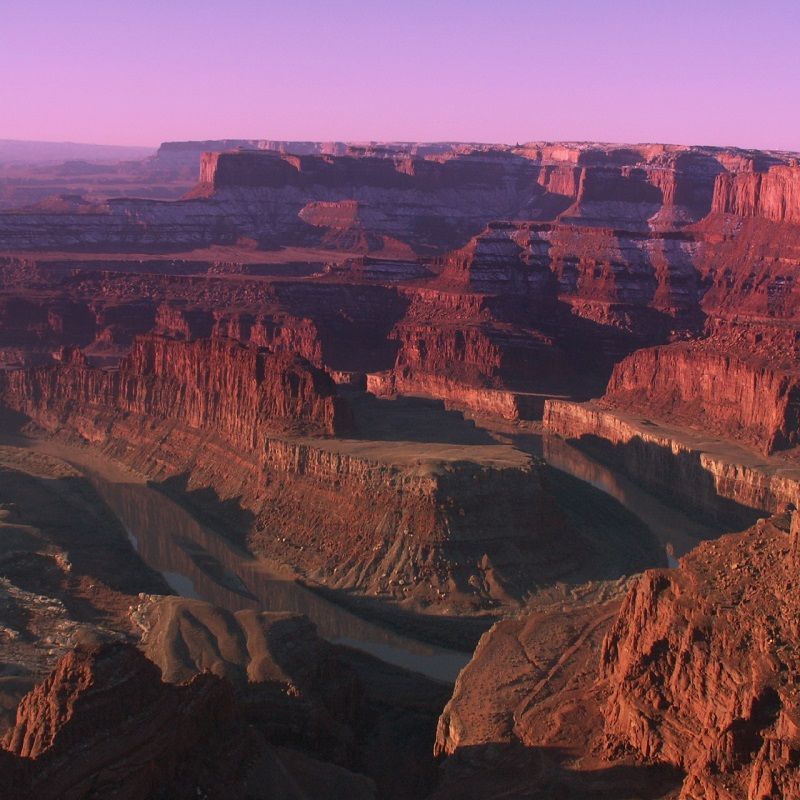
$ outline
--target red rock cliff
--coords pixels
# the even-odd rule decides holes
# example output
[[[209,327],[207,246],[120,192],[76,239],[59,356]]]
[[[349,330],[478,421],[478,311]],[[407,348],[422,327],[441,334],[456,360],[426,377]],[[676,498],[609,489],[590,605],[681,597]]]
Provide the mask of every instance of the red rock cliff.
[[[616,365],[603,400],[614,407],[648,414],[665,421],[702,428],[725,438],[739,439],[768,453],[797,445],[800,426],[800,375],[791,364],[783,365],[756,353],[729,347],[712,339],[639,350]]]
[[[136,338],[130,355],[122,361],[118,370],[105,370],[89,367],[80,351],[66,350],[63,364],[43,368],[6,372],[1,388],[4,404],[31,416],[46,427],[56,429],[77,413],[88,423],[102,423],[102,415],[128,411],[155,419],[177,419],[190,427],[215,431],[237,446],[253,451],[268,433],[296,430],[332,435],[348,425],[350,417],[346,402],[336,396],[335,386],[328,375],[296,355],[272,353],[222,338],[187,342],[148,336]]]
[[[800,698],[798,691],[800,629],[798,602],[797,522],[789,533],[785,518],[772,518],[745,532],[704,544],[682,559],[680,569],[647,572],[632,589],[602,647],[601,672],[611,691],[605,713],[605,726],[612,750],[618,745],[635,749],[647,760],[671,763],[687,772],[681,797],[711,800],[757,800],[800,796]]]
[[[764,173],[756,172],[722,173],[718,176],[715,184],[712,211],[720,213],[728,213],[744,217],[759,217],[778,222],[800,223],[800,166],[774,166]]]

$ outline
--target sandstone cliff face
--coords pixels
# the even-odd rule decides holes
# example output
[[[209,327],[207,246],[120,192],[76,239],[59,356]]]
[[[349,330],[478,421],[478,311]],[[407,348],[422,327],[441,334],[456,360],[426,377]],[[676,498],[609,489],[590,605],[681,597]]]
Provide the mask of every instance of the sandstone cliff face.
[[[523,797],[672,797],[684,800],[759,800],[795,797],[800,791],[800,714],[797,594],[796,590],[800,532],[798,519],[782,513],[743,532],[702,544],[682,559],[677,569],[651,570],[627,583],[580,588],[571,599],[550,607],[534,603],[523,615],[499,622],[482,639],[469,666],[463,670],[439,724],[436,748],[446,758],[436,798]]]
[[[235,339],[268,349],[274,352],[295,353],[317,366],[323,367],[323,349],[319,330],[313,320],[279,312],[269,315],[244,312],[238,313],[215,312],[211,336]]]
[[[184,342],[152,337],[139,337],[117,371],[90,368],[80,351],[64,351],[62,364],[33,370],[7,372],[3,379],[3,403],[34,418],[52,430],[83,417],[89,439],[104,439],[110,415],[124,411],[153,419],[177,419],[196,429],[213,429],[236,446],[253,451],[266,434],[295,429],[330,435],[347,427],[350,420],[347,405],[336,393],[331,377],[298,357],[246,347],[232,340],[216,339]]]
[[[601,657],[601,676],[612,690],[605,710],[605,727],[612,748],[618,743],[631,747],[647,759],[674,764],[687,772],[681,797],[729,800],[793,797],[800,793],[800,702],[797,689],[798,655],[796,522],[790,535],[785,521],[763,522],[747,532],[702,545],[682,560],[679,570],[646,572],[631,591],[604,642]]]
[[[766,454],[797,445],[800,428],[800,376],[795,369],[782,370],[768,359],[744,352],[731,352],[712,340],[639,350],[615,366],[603,400],[614,407],[651,415],[660,420],[701,428],[726,438],[738,439],[757,447]]]
[[[504,388],[533,391],[542,390],[562,394],[567,388],[568,369],[564,355],[551,339],[538,332],[508,325],[472,325],[417,323],[410,322],[398,326],[392,336],[400,343],[393,371],[399,387],[404,387],[427,376],[431,379],[442,378],[467,387],[495,389]]]
[[[715,175],[754,164],[754,155],[720,149],[654,146],[611,147],[602,145],[532,144],[517,148],[483,145],[397,145],[344,148],[343,143],[302,143],[250,141],[240,150],[203,153],[198,186],[182,201],[170,203],[145,200],[109,200],[98,213],[48,213],[44,208],[28,214],[0,214],[0,246],[17,249],[71,247],[102,247],[119,250],[234,242],[242,236],[269,243],[301,242],[381,250],[388,238],[421,253],[458,247],[493,219],[567,220],[577,225],[623,226],[640,232],[694,223],[710,210]],[[350,208],[359,207],[359,223],[343,229],[337,219],[332,226],[305,222],[300,212],[323,208]],[[198,143],[175,143],[152,161],[185,176],[186,159],[199,157]],[[781,205],[764,201],[769,214],[781,214]],[[780,158],[766,157],[758,165],[781,164]],[[205,143],[225,148],[237,142]]]
[[[601,460],[606,461],[652,492],[718,526],[729,528],[751,523],[755,510],[776,512],[784,503],[795,503],[800,484],[792,463],[770,461],[752,451],[723,440],[710,438],[707,433],[657,424],[646,416],[625,412],[597,401],[578,403],[549,399],[545,404],[543,424],[546,431],[576,442],[578,446],[588,449]]]
[[[77,434],[137,470],[170,486],[183,476],[182,492],[212,499],[200,510],[253,550],[290,565],[311,580],[338,588],[356,589],[392,599],[474,612],[491,610],[496,605],[517,605],[532,587],[585,564],[579,536],[561,536],[565,520],[546,488],[541,468],[519,452],[500,448],[500,457],[472,463],[475,451],[456,447],[442,459],[422,457],[418,447],[319,438],[346,430],[352,423],[351,408],[339,397],[329,376],[295,356],[270,353],[222,339],[183,341],[141,336],[117,371],[89,367],[79,351],[66,351],[61,365],[27,370],[10,370],[3,374],[2,401],[49,430]]]
[[[612,584],[580,587],[556,604],[536,603],[519,616],[500,621],[482,638],[469,665],[460,673],[451,698],[440,717],[435,750],[444,761],[435,800],[499,800],[510,797],[534,800],[641,797],[674,797],[681,778],[668,770],[640,763],[629,753],[612,760],[603,749],[603,717],[607,688],[597,680],[599,649],[618,612],[626,587],[625,580]]]
[[[755,172],[725,173],[718,176],[714,189],[712,211],[719,213],[727,213],[744,217],[760,217],[777,222],[800,223],[800,167],[795,166],[773,166],[766,173]]]
[[[539,165],[501,149],[456,152],[439,159],[404,154],[373,155],[368,152],[338,156],[296,155],[249,151],[204,154],[200,182],[191,197],[204,199],[201,214],[208,208],[223,209],[241,235],[253,236],[261,241],[286,240],[287,236],[296,241],[319,241],[329,246],[354,248],[363,251],[378,251],[390,242],[422,254],[458,246],[480,230],[490,218],[540,217],[551,218],[570,202],[551,193],[538,182]],[[260,209],[253,217],[252,208]]]
[[[545,319],[557,312],[557,301],[569,304],[573,315],[646,336],[653,323],[646,315],[663,314],[675,326],[694,323],[704,291],[695,262],[698,255],[698,245],[691,235],[647,233],[606,228],[580,228],[563,224],[493,223],[466,247],[442,259],[442,279],[474,290],[527,301],[532,305],[530,311]],[[664,335],[657,327],[655,335]]]

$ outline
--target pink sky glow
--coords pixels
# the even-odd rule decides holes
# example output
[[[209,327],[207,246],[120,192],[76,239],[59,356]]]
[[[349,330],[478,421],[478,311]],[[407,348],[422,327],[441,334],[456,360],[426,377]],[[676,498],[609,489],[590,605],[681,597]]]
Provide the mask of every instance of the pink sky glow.
[[[800,3],[791,0],[748,2],[710,0],[555,2],[532,0],[460,0],[253,2],[249,0],[140,0],[128,3],[93,0],[0,0],[0,137],[153,146],[164,140],[236,137],[293,139],[519,141],[542,139],[670,142],[800,150]]]

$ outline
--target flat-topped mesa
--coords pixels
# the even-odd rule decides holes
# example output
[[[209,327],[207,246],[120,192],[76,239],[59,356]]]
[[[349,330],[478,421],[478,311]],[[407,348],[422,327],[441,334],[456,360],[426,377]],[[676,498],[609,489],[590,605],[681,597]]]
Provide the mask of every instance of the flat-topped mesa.
[[[603,717],[611,751],[633,749],[649,762],[666,762],[687,772],[680,797],[722,800],[800,797],[800,711],[798,646],[800,639],[796,560],[792,557],[788,518],[784,515],[758,524],[746,532],[703,544],[682,559],[678,569],[646,572],[632,588],[604,642],[601,655],[601,678],[608,683],[609,697]]]
[[[299,155],[270,151],[238,150],[233,151],[203,153],[200,165],[200,186],[212,190],[231,188],[259,188],[270,189],[292,187],[303,189],[314,187],[353,191],[364,188],[436,191],[470,188],[483,184],[485,190],[498,189],[510,174],[522,182],[527,178],[535,186],[539,169],[534,163],[516,159],[502,151],[479,153],[465,153],[453,158],[434,160],[399,153],[387,158],[368,154],[340,155]]]
[[[49,430],[76,435],[141,474],[156,480],[241,544],[293,569],[312,582],[398,602],[417,603],[435,613],[442,605],[480,615],[500,606],[517,606],[533,587],[583,568],[587,558],[581,537],[570,530],[550,490],[542,466],[511,446],[444,445],[337,438],[350,422],[351,406],[337,395],[331,377],[294,354],[277,354],[224,339],[178,341],[147,335],[136,339],[131,352],[115,371],[91,367],[79,349],[64,349],[60,365],[0,372],[0,401]]]
[[[712,212],[728,214],[744,217],[758,217],[773,221],[800,224],[800,167],[795,161],[789,165],[772,166],[767,172],[740,172],[735,174],[725,173],[719,175],[716,180],[712,208]]]
[[[648,415],[669,423],[700,428],[723,438],[739,440],[768,454],[797,446],[800,433],[800,373],[795,364],[784,364],[749,350],[734,349],[713,338],[639,350],[618,363],[613,371],[603,401],[611,407]]]
[[[177,341],[155,336],[143,336],[135,339],[131,353],[121,362],[118,370],[106,370],[90,367],[80,351],[66,350],[59,365],[4,373],[1,398],[6,405],[29,416],[50,430],[68,423],[89,439],[103,439],[112,418],[124,412],[159,420],[174,419],[193,428],[216,432],[236,446],[255,451],[267,435],[289,431],[331,436],[350,426],[351,414],[346,401],[336,395],[336,387],[329,375],[296,355],[271,352],[224,339]]]

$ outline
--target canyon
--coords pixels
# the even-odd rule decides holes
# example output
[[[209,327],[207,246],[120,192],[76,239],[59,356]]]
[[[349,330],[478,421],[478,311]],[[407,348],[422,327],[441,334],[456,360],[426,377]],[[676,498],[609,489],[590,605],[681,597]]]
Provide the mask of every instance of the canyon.
[[[584,798],[617,797],[764,800],[800,793],[795,609],[800,468],[800,293],[800,168],[797,154],[709,147],[552,142],[514,144],[248,140],[169,142],[144,159],[99,164],[9,163],[0,170],[0,510],[1,552],[0,786],[20,787],[18,797],[91,797],[124,777],[119,797]]]

